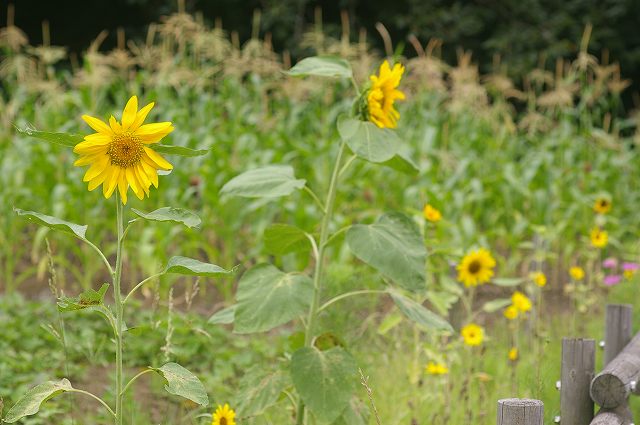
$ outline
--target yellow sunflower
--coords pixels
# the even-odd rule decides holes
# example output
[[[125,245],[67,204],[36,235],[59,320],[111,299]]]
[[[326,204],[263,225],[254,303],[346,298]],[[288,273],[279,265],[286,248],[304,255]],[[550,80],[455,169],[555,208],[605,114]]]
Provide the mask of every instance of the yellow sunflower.
[[[578,266],[574,266],[570,268],[569,273],[572,279],[579,281],[583,279],[585,275],[585,274],[584,270],[580,267]]]
[[[596,227],[591,230],[590,237],[592,246],[596,248],[604,248],[608,243],[608,233],[600,228]]]
[[[368,116],[369,120],[381,128],[395,128],[400,115],[394,107],[394,101],[406,99],[404,93],[397,89],[405,69],[403,65],[396,63],[392,69],[386,59],[379,68],[379,75],[370,75],[371,86],[366,95]]]
[[[99,119],[86,115],[82,116],[83,120],[97,132],[84,137],[84,141],[77,144],[73,151],[81,156],[73,165],[78,166],[90,165],[82,180],[88,183],[88,189],[92,191],[102,184],[104,197],[109,199],[117,187],[125,205],[127,201],[127,191],[130,186],[138,199],[143,199],[145,194],[149,196],[149,189],[152,184],[158,188],[158,170],[170,170],[174,167],[148,145],[159,142],[165,136],[174,130],[171,122],[163,122],[142,125],[154,104],[153,102],[138,110],[138,100],[136,96],[131,96],[124,109],[121,123],[111,116],[108,124]]]
[[[457,267],[458,273],[458,280],[464,283],[465,286],[475,286],[489,282],[494,273],[493,270],[496,264],[494,259],[488,250],[484,249],[479,249],[479,250],[468,253]]]
[[[443,375],[448,374],[449,370],[445,364],[441,363],[437,363],[430,361],[426,366],[425,370],[427,374],[434,375]]]
[[[519,357],[518,347],[513,347],[509,350],[508,355],[508,359],[513,362],[517,361]]]
[[[519,312],[518,308],[514,305],[510,305],[505,309],[503,313],[505,317],[509,320],[515,320],[518,316]]]
[[[518,311],[525,313],[531,310],[532,306],[531,300],[523,293],[519,291],[515,291],[512,295],[512,302],[513,306],[515,306]]]
[[[435,223],[441,220],[442,216],[440,211],[430,205],[430,204],[426,204],[423,210],[423,215],[425,219],[431,222]]]
[[[595,202],[593,208],[596,213],[601,214],[606,214],[611,210],[612,206],[612,204],[608,199],[604,198],[598,198]]]
[[[461,333],[465,344],[471,346],[478,346],[482,344],[484,337],[484,332],[483,328],[478,325],[474,323],[470,323],[462,328]]]
[[[531,275],[533,281],[534,281],[537,286],[542,287],[546,286],[547,280],[546,276],[544,273],[540,272],[536,272]]]
[[[219,405],[214,413],[211,425],[236,425],[235,418],[236,413],[227,403],[223,406]]]

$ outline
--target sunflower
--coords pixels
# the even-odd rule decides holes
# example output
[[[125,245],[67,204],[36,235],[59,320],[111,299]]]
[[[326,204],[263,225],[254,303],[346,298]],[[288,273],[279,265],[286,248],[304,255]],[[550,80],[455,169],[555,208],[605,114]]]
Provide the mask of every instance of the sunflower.
[[[236,425],[235,418],[236,413],[227,403],[223,406],[219,405],[213,415],[212,421],[211,425]]]
[[[508,359],[513,362],[517,361],[519,357],[518,347],[513,347],[509,350],[508,355]]]
[[[484,332],[483,328],[478,325],[474,323],[470,323],[462,328],[461,333],[465,344],[471,346],[478,346],[482,344],[484,337]]]
[[[504,310],[503,315],[509,320],[513,320],[517,318],[519,313],[519,312],[518,308],[514,305],[510,305]]]
[[[426,204],[423,210],[423,215],[425,219],[431,222],[435,223],[441,220],[442,216],[440,211],[430,205],[430,204]]]
[[[584,278],[585,274],[584,270],[580,267],[578,266],[574,266],[570,268],[569,273],[572,279],[576,281],[580,281]]]
[[[541,272],[535,272],[531,276],[536,285],[540,287],[544,287],[547,283],[547,279],[545,274]]]
[[[526,295],[519,291],[515,291],[512,296],[512,304],[516,307],[518,311],[525,313],[531,310],[532,304],[530,299]]]
[[[83,120],[97,132],[84,137],[84,141],[77,144],[73,151],[81,156],[73,165],[78,166],[90,165],[82,180],[88,183],[88,189],[92,191],[102,184],[104,197],[109,199],[117,187],[124,205],[127,201],[127,193],[129,186],[139,199],[143,199],[145,194],[149,196],[149,188],[152,184],[158,188],[158,170],[170,170],[174,167],[148,145],[159,142],[165,136],[174,130],[171,121],[141,125],[154,105],[153,101],[138,111],[138,100],[136,96],[131,96],[124,109],[121,123],[111,116],[108,124],[99,119],[86,115],[82,116]]]
[[[428,374],[433,375],[443,375],[448,374],[449,370],[445,364],[441,363],[437,363],[430,361],[428,363],[425,368],[425,372]]]
[[[605,231],[597,227],[596,227],[591,230],[590,237],[591,243],[593,247],[598,248],[603,248],[607,245],[608,241],[608,233]]]
[[[595,202],[593,208],[596,213],[601,214],[606,214],[611,210],[612,206],[612,204],[608,199],[604,198],[598,198]]]
[[[395,128],[400,115],[394,107],[394,101],[406,99],[404,93],[398,89],[404,70],[404,66],[396,63],[392,69],[386,59],[379,68],[379,75],[370,75],[371,86],[366,95],[368,119],[381,128]]]
[[[493,269],[495,267],[496,263],[488,250],[484,249],[479,249],[479,250],[468,253],[457,267],[458,273],[458,280],[464,283],[465,286],[476,286],[488,282],[494,274]]]

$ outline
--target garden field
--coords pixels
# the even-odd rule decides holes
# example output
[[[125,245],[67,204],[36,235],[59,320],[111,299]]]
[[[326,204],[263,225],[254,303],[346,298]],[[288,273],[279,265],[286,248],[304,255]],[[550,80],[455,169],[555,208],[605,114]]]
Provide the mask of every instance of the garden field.
[[[640,214],[640,115],[625,110],[620,96],[630,83],[606,55],[589,50],[591,28],[587,25],[578,56],[530,71],[520,82],[511,81],[497,59],[493,74],[480,75],[470,52],[460,51],[456,64],[440,60],[440,42],[409,38],[405,45],[394,46],[381,28],[387,51],[373,50],[364,33],[332,38],[318,26],[302,37],[308,58],[293,61],[287,52],[274,52],[268,37],[258,32],[246,43],[190,14],[176,13],[150,26],[146,40],[130,40],[120,31],[117,49],[102,49],[103,32],[81,58],[47,42],[34,47],[10,19],[0,36],[0,422],[27,424],[387,425],[494,424],[497,399],[513,397],[541,399],[545,404],[545,423],[552,423],[560,408],[561,341],[564,336],[603,339],[606,303],[640,304]],[[596,369],[602,369],[602,351],[597,350]]]

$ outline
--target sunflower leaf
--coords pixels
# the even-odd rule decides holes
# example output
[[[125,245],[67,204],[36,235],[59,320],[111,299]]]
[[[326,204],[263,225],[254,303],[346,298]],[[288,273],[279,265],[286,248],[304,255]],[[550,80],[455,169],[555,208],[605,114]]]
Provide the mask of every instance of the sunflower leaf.
[[[14,208],[14,211],[17,215],[22,216],[29,220],[52,229],[75,235],[82,239],[86,239],[86,231],[88,227],[87,225],[80,225],[62,220],[55,217],[46,215],[41,213]]]
[[[495,299],[487,302],[483,305],[482,309],[484,312],[491,313],[495,312],[505,307],[509,306],[512,302],[511,298],[506,299],[500,298],[499,299]]]
[[[237,305],[232,305],[222,309],[213,314],[208,320],[207,323],[212,324],[231,324],[234,322],[235,312]]]
[[[384,163],[393,159],[396,154],[401,142],[395,132],[388,129],[383,129],[370,122],[362,121],[342,115],[338,120],[338,131],[343,141],[345,141],[354,154],[361,158],[373,163]],[[394,165],[400,168],[400,163],[392,161],[390,165]],[[406,168],[407,164],[402,164],[402,168]]]
[[[131,211],[138,216],[147,220],[162,222],[168,221],[185,225],[186,227],[193,228],[198,228],[201,224],[201,219],[194,213],[188,210],[170,207],[164,207],[148,213],[145,213],[134,208],[131,208]]]
[[[48,132],[40,131],[29,128],[21,128],[14,126],[16,130],[19,134],[36,138],[46,141],[50,143],[67,147],[73,147],[84,140],[84,136],[75,134],[66,133]]]
[[[181,146],[158,144],[153,144],[148,146],[157,152],[162,153],[169,155],[176,155],[186,157],[194,157],[206,155],[210,149],[193,149]]]
[[[97,306],[103,304],[105,295],[110,285],[108,283],[104,283],[99,290],[89,289],[83,292],[78,296],[73,298],[64,296],[60,297],[57,303],[59,311],[64,312],[79,310]]]
[[[406,317],[415,322],[430,329],[448,331],[453,332],[453,329],[448,322],[419,303],[395,291],[391,290],[389,292],[394,302],[399,309]]]
[[[236,196],[251,198],[272,198],[285,196],[289,195],[295,191],[303,188],[306,183],[306,179],[295,179],[293,167],[286,165],[271,165],[245,172],[233,178],[224,185],[220,191],[221,194],[226,194]]]
[[[284,72],[291,76],[314,76],[336,78],[352,78],[353,74],[351,67],[348,61],[334,56],[316,56],[305,58],[300,61],[288,71]]]
[[[165,269],[164,273],[211,277],[216,277],[233,274],[235,272],[235,268],[231,270],[224,269],[214,264],[209,263],[205,263],[195,259],[179,256],[174,256],[169,260]]]
[[[292,225],[276,223],[271,225],[264,230],[264,242],[266,251],[271,254],[276,255],[283,255],[292,252],[305,251],[310,248],[310,242],[305,232],[301,229]]]
[[[167,382],[165,386],[166,391],[171,394],[183,397],[205,407],[209,404],[208,396],[204,387],[200,380],[192,373],[185,368],[176,363],[168,363],[159,368],[150,368],[154,371],[162,376]]]
[[[237,412],[243,417],[256,416],[261,414],[268,408],[276,403],[279,397],[286,387],[290,385],[290,380],[289,375],[279,371],[270,371],[259,365],[255,365],[240,379],[238,391],[235,396],[234,404],[237,408]]]
[[[65,378],[59,381],[49,381],[42,383],[31,389],[11,408],[4,419],[5,423],[13,423],[24,417],[32,415],[37,413],[44,402],[58,395],[73,389],[69,380]]]

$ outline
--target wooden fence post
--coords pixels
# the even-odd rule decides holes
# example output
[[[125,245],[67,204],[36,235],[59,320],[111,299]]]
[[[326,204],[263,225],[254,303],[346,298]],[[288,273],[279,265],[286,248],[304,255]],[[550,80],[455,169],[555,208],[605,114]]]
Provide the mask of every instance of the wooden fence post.
[[[608,304],[606,307],[606,316],[604,362],[605,366],[611,362],[624,348],[630,341],[632,337],[632,306],[627,304]]]
[[[541,400],[509,398],[511,399],[503,399],[498,401],[497,418],[497,425],[543,425],[544,411],[544,406]]]
[[[561,425],[585,425],[590,423],[594,415],[594,404],[589,392],[590,384],[593,378],[595,370],[595,343],[594,339],[570,338],[563,338],[562,346],[560,416]]]

